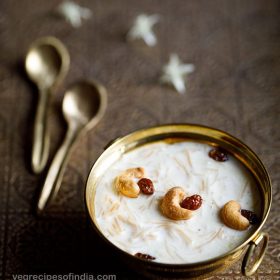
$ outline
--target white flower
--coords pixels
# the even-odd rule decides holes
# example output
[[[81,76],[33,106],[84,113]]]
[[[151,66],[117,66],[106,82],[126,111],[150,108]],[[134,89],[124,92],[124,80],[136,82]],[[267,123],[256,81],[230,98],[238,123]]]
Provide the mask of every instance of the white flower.
[[[64,1],[64,2],[60,4],[57,8],[57,12],[62,16],[66,19],[65,20],[69,22],[72,26],[76,28],[80,27],[82,23],[82,19],[88,19],[91,17],[92,13],[90,9],[82,7],[75,3],[71,1]]]
[[[163,67],[163,73],[160,79],[161,82],[173,85],[177,91],[181,94],[184,94],[186,89],[185,88],[185,83],[184,79],[187,74],[192,73],[195,69],[194,65],[192,64],[182,64],[179,59],[177,54],[171,54],[168,64]]]
[[[131,39],[143,39],[145,43],[149,46],[153,46],[156,44],[157,40],[156,36],[152,30],[153,25],[155,25],[159,20],[159,15],[156,15],[156,14],[148,16],[144,14],[139,14],[136,18],[132,27],[128,33],[128,38]]]

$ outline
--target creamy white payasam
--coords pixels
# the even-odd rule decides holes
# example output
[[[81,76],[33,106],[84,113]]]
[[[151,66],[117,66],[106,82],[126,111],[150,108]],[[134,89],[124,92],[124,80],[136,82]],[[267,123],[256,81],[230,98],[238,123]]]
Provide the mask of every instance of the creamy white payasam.
[[[164,263],[192,263],[207,260],[224,254],[242,244],[255,230],[254,226],[250,226],[245,230],[236,230],[227,226],[220,217],[221,210],[226,203],[233,200],[239,203],[242,209],[250,210],[259,215],[260,211],[260,199],[256,184],[248,170],[236,159],[229,154],[227,161],[221,162],[209,157],[209,151],[214,148],[204,143],[184,141],[175,143],[159,142],[143,146],[124,154],[119,160],[109,167],[105,174],[97,183],[94,205],[97,225],[105,237],[121,249],[133,255],[138,253],[146,254],[155,258],[153,261]],[[164,215],[161,208],[161,204],[166,193],[172,188],[177,186],[181,187],[188,197],[197,194],[202,197],[202,204],[200,208],[192,212],[192,217],[187,220],[173,220]],[[135,198],[126,197],[116,189],[115,182],[117,177],[128,168],[142,167],[145,171],[145,178],[149,178],[153,182],[154,188],[154,193],[150,195],[141,193]],[[139,179],[134,178],[135,187]]]

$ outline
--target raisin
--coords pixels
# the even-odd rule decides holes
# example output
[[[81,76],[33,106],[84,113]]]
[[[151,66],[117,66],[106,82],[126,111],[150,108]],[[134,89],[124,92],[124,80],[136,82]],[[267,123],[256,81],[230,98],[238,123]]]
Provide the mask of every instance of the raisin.
[[[215,160],[217,161],[224,162],[228,160],[228,156],[226,151],[221,148],[215,148],[211,149],[209,153],[209,157],[210,157]]]
[[[154,192],[154,187],[153,183],[150,179],[146,178],[142,178],[142,179],[137,182],[139,183],[137,183],[139,187],[142,192],[143,193],[149,195],[153,194]]]
[[[190,210],[196,210],[200,208],[202,204],[202,200],[201,196],[196,194],[189,197],[186,197],[181,203],[181,207]]]
[[[144,254],[139,252],[135,254],[136,257],[147,260],[155,260],[156,258],[147,254]]]
[[[259,220],[256,214],[253,212],[249,210],[241,209],[241,215],[248,219],[250,223],[250,224],[254,225],[260,222],[259,221]]]

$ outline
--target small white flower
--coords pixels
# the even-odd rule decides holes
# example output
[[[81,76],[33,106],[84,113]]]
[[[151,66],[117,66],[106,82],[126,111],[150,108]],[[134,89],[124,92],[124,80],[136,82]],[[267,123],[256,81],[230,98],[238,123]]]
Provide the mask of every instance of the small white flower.
[[[82,23],[82,19],[88,19],[91,17],[92,13],[90,9],[82,7],[75,3],[71,1],[64,1],[64,2],[60,4],[57,8],[57,12],[62,16],[66,19],[65,20],[69,22],[72,26],[76,28],[80,27]]]
[[[153,46],[157,43],[157,39],[152,29],[153,25],[155,25],[159,20],[159,15],[154,14],[149,16],[144,14],[139,14],[136,18],[132,27],[128,33],[128,38],[131,39],[143,39],[145,43],[149,46]]]
[[[182,64],[179,59],[177,54],[171,54],[170,57],[168,64],[163,67],[163,73],[160,79],[161,82],[173,85],[177,91],[181,94],[184,94],[186,89],[185,86],[185,81],[184,79],[187,74],[192,73],[195,69],[194,65],[192,64]]]

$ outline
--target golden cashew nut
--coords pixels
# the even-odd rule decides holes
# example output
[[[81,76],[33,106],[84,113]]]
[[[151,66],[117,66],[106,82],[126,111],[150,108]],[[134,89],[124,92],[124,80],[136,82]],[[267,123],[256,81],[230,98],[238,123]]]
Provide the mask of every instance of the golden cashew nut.
[[[240,211],[241,207],[239,203],[233,200],[231,200],[224,205],[220,212],[221,219],[223,220],[224,224],[233,229],[238,230],[246,230],[249,226],[250,224],[248,219],[243,216],[242,216]]]
[[[175,220],[186,220],[191,218],[192,216],[192,211],[181,207],[180,204],[184,199],[186,195],[184,191],[181,187],[173,187],[166,193],[161,203],[161,209],[163,214],[169,218]]]
[[[118,191],[124,195],[131,198],[137,198],[140,192],[140,189],[137,184],[133,181],[133,178],[142,178],[144,175],[144,168],[140,167],[136,168],[131,168],[126,170],[116,177],[115,182],[115,186]]]

